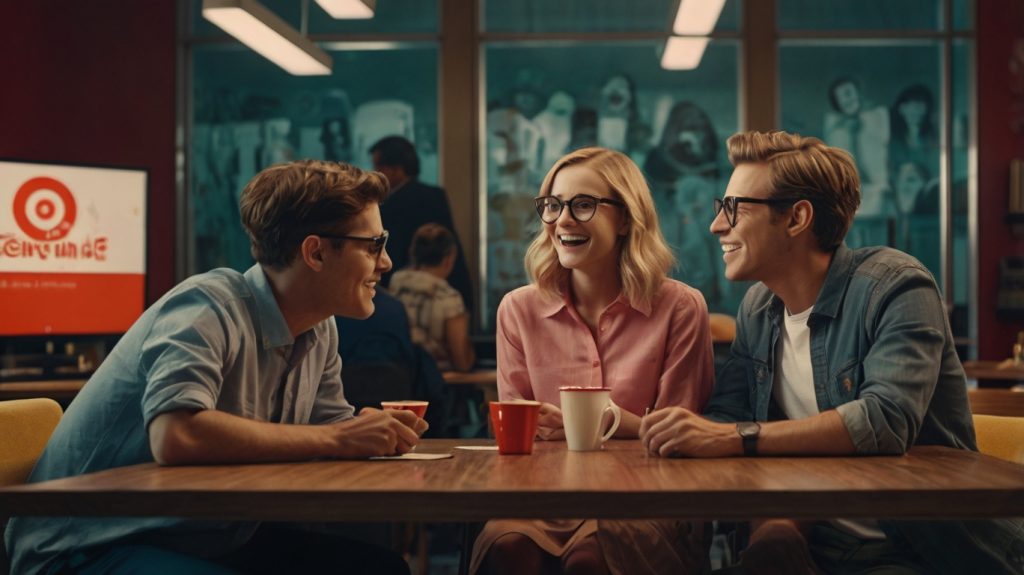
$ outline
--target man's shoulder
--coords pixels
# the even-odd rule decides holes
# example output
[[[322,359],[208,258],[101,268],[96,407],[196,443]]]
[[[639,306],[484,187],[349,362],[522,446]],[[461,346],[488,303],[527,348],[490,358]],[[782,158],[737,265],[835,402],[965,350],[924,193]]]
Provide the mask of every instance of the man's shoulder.
[[[396,190],[394,190],[388,200],[395,200],[392,204],[401,204],[405,202],[411,202],[425,198],[434,198],[438,196],[444,196],[446,193],[444,189],[440,187],[424,183],[417,180],[410,180],[403,184]]]
[[[189,277],[173,288],[167,295],[179,295],[198,292],[205,294],[215,301],[226,302],[242,297],[247,297],[251,292],[251,288],[244,275],[238,271],[228,268],[219,268]]]
[[[853,274],[879,281],[887,279],[901,273],[908,275],[923,275],[935,281],[930,271],[918,260],[909,254],[893,248],[885,247],[868,247],[853,250],[854,265]]]
[[[417,193],[436,194],[445,194],[445,191],[442,187],[425,183],[419,180],[412,180],[406,184],[410,190],[416,190]]]
[[[210,313],[203,313],[204,317],[215,317],[223,314],[234,315],[241,309],[247,307],[246,303],[253,298],[252,288],[247,281],[244,275],[232,269],[220,268],[186,278],[166,293],[148,311],[150,317],[166,316],[186,309],[193,310],[200,308]]]

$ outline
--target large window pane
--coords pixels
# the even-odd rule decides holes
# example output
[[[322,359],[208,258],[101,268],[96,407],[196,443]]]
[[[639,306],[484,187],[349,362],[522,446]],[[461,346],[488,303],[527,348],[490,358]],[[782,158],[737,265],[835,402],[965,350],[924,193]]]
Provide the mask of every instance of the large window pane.
[[[540,32],[586,33],[607,32],[668,32],[671,28],[678,0],[604,0],[597,2],[590,0],[482,0],[484,4],[484,28],[489,32],[509,32],[513,33]],[[741,19],[740,0],[727,0],[715,29],[719,31],[738,31]]]
[[[422,179],[437,182],[437,49],[432,46],[396,50],[362,51],[351,49],[333,52],[334,75],[323,77],[291,76],[249,49],[233,46],[198,46],[194,52],[194,80],[190,201],[192,250],[192,273],[222,266],[244,269],[252,263],[247,239],[240,226],[237,208],[239,192],[254,174],[273,163],[303,158],[342,160],[370,169],[369,146],[382,137],[396,133],[415,141],[422,161]]]
[[[430,33],[438,31],[438,9],[437,0],[384,0],[377,3],[374,18],[366,19],[336,20],[324,11],[316,2],[308,0],[308,8],[307,33],[312,34],[330,34],[334,33],[367,34]],[[295,0],[258,0],[265,6],[286,22],[296,29],[300,29],[302,17],[302,2]],[[201,16],[201,0],[196,0],[191,3],[193,35],[205,37],[228,37],[224,31]]]
[[[496,44],[486,47],[486,164],[484,172],[486,196],[486,284],[482,299],[483,323],[491,330],[497,304],[506,292],[528,282],[523,268],[524,251],[540,227],[531,201],[548,169],[563,153],[589,145],[600,145],[624,151],[647,173],[667,240],[676,249],[681,263],[674,275],[701,290],[712,309],[734,314],[746,286],[724,281],[720,250],[708,227],[713,216],[712,199],[722,194],[731,171],[724,153],[724,140],[738,129],[737,77],[738,43],[723,41],[710,44],[697,71],[673,72],[660,69],[657,43],[598,43],[549,45]]]
[[[969,30],[973,29],[974,23],[974,4],[973,0],[953,0],[953,26],[954,30]]]
[[[861,30],[879,29],[900,30],[939,30],[943,22],[943,0],[828,0],[778,0],[778,25],[781,30]]]
[[[846,242],[851,246],[888,245],[901,249],[920,259],[941,281],[939,208],[941,41],[918,41],[898,44],[784,44],[780,49],[780,77],[783,129],[818,137],[853,154],[861,177],[863,201]]]

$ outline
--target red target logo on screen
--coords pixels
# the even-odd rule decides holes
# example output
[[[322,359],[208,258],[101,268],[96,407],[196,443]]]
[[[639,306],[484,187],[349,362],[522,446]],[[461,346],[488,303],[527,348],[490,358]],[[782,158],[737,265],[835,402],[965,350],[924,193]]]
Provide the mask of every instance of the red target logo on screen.
[[[77,208],[75,200],[68,187],[58,180],[48,177],[35,177],[22,184],[15,195],[13,208],[16,222],[24,233],[35,240],[48,241],[61,239],[68,234],[76,220]]]

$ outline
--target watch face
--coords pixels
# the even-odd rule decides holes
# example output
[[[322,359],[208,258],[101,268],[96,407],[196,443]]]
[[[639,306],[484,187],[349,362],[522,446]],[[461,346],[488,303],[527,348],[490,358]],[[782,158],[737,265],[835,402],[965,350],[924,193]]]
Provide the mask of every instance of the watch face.
[[[737,431],[741,437],[747,438],[748,437],[757,437],[760,430],[760,425],[755,422],[742,422],[737,424]]]

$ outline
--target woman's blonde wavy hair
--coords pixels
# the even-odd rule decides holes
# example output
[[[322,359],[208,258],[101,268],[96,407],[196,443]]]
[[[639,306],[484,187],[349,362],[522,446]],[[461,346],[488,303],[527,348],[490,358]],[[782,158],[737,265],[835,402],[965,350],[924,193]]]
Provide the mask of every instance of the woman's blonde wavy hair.
[[[620,152],[598,147],[588,147],[571,152],[557,161],[547,174],[540,188],[540,196],[551,195],[553,183],[559,171],[568,166],[584,166],[596,173],[608,185],[613,198],[626,203],[624,214],[628,223],[627,234],[620,239],[621,248],[618,265],[624,296],[634,305],[651,300],[658,291],[664,279],[677,260],[662,236],[651,193],[642,173],[632,160]],[[560,265],[555,247],[543,228],[527,250],[524,264],[532,282],[543,291],[561,295],[567,285],[570,271]]]

